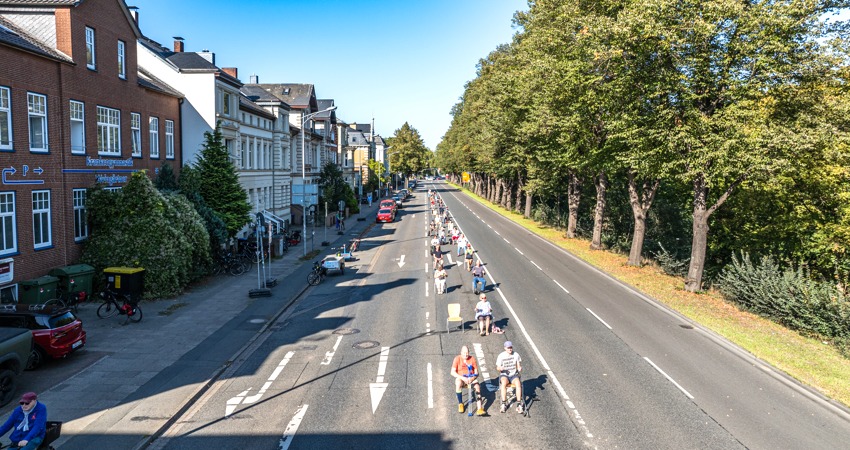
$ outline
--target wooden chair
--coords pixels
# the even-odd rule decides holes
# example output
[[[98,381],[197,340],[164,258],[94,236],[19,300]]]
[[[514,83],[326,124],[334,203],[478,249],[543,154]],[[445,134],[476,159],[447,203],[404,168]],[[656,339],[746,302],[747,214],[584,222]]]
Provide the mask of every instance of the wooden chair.
[[[461,325],[462,332],[466,333],[465,332],[464,322],[462,317],[460,316],[460,312],[461,308],[459,303],[449,303],[448,306],[447,331],[450,333],[449,323],[452,321],[460,321]]]

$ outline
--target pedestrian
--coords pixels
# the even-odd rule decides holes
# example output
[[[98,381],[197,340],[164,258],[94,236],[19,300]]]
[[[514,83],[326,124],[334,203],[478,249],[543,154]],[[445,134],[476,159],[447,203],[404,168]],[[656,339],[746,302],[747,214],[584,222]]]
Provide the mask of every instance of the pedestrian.
[[[0,428],[0,437],[10,430],[12,430],[10,437],[12,444],[23,450],[35,450],[40,446],[44,439],[46,434],[47,408],[44,404],[38,401],[38,395],[34,392],[26,392],[21,398],[19,402],[20,405],[13,410],[9,418]]]
[[[446,294],[446,287],[447,273],[441,264],[437,264],[434,277],[435,279],[435,288],[436,294]]]

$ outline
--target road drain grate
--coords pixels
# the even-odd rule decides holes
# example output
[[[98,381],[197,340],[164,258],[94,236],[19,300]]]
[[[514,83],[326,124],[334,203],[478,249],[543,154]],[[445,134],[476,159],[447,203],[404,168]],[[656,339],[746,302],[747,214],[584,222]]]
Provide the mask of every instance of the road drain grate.
[[[358,349],[369,349],[374,348],[380,346],[380,343],[376,341],[362,341],[356,343],[352,345],[353,348]]]
[[[359,329],[351,328],[341,328],[336,330],[335,330],[331,333],[339,335],[345,335],[356,334],[360,332],[360,330]]]

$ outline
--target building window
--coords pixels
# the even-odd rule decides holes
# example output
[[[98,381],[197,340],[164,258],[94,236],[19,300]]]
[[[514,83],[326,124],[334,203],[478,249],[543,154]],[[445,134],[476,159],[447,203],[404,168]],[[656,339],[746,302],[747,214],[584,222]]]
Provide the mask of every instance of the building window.
[[[141,140],[141,117],[139,113],[131,113],[131,127],[132,149],[132,156],[137,157],[142,157]]]
[[[122,190],[122,187],[120,186],[116,187],[106,187],[105,186],[104,191],[115,192]]]
[[[125,43],[119,40],[117,49],[118,51],[118,74],[121,79],[126,79],[126,74],[125,61],[126,61],[125,54]]]
[[[99,153],[105,155],[120,155],[121,150],[120,145],[120,110],[98,106],[97,111],[98,145]]]
[[[96,69],[95,48],[95,32],[93,28],[85,27],[86,43],[86,62],[87,68],[94,70]]]
[[[84,103],[72,100],[70,103],[70,121],[71,143],[71,154],[85,154],[85,137],[84,114]]]
[[[48,247],[52,245],[51,231],[50,202],[50,191],[32,191],[33,236],[34,248],[37,249]]]
[[[0,254],[7,254],[17,252],[17,239],[16,228],[15,205],[15,192],[0,192]]]
[[[222,95],[222,114],[229,117],[230,115],[230,110],[231,94],[228,92],[223,92]]]
[[[158,128],[158,118],[154,117],[150,117],[149,122],[150,148],[150,158],[159,158],[159,151]]]
[[[11,107],[10,92],[9,88],[4,87],[0,87],[0,149],[8,150],[12,149]]]
[[[171,120],[165,120],[166,154],[166,159],[174,159],[175,155],[174,150],[174,122]]]
[[[29,117],[30,151],[44,152],[48,151],[47,140],[47,123],[46,96],[32,93],[28,93],[28,111]]]
[[[18,286],[16,283],[15,285],[7,286],[0,288],[0,303],[5,304],[14,304],[18,302],[17,298],[18,290]]]
[[[88,235],[87,223],[86,198],[86,189],[72,189],[74,220],[74,225],[75,241],[79,242],[86,239]]]

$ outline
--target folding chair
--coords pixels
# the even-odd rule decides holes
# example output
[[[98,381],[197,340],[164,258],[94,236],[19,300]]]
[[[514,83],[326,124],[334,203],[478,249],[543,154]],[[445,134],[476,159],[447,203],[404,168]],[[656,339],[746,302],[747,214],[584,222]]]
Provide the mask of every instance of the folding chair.
[[[450,334],[449,322],[454,321],[459,321],[461,324],[462,333],[463,331],[465,333],[464,321],[460,315],[460,303],[449,303],[448,306],[447,330]]]

